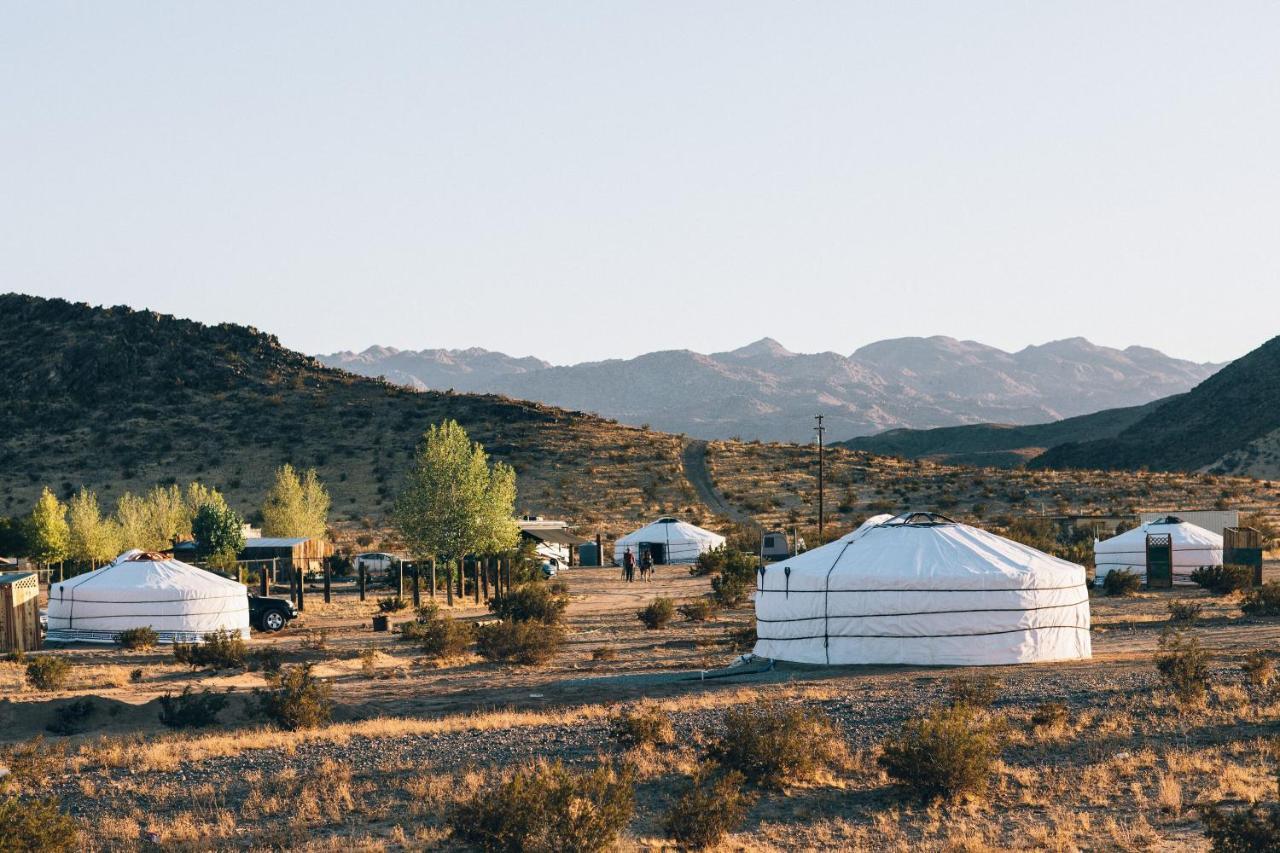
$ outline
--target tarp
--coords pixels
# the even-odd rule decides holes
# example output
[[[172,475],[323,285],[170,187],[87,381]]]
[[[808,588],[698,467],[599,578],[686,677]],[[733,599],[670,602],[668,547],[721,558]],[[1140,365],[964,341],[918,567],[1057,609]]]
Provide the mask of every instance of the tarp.
[[[1146,539],[1149,534],[1169,534],[1171,538],[1174,584],[1191,584],[1190,575],[1197,567],[1223,564],[1223,536],[1172,516],[1163,518],[1144,523],[1139,527],[1105,540],[1095,540],[1095,570],[1099,582],[1112,571],[1124,569],[1139,575],[1146,580]]]
[[[766,568],[757,575],[756,606],[758,639],[754,652],[758,657],[812,664],[875,664],[986,665],[1090,658],[1089,601],[1084,568],[982,530],[959,523],[914,515],[893,518]]]
[[[621,566],[625,550],[629,547],[635,557],[639,558],[641,544],[648,543],[663,545],[664,562],[668,564],[690,564],[695,562],[700,554],[723,546],[726,541],[723,536],[688,523],[669,517],[664,517],[617,540],[615,544],[614,561]]]
[[[249,639],[249,612],[246,586],[171,558],[135,550],[124,553],[107,566],[50,586],[47,639],[57,641],[113,642],[116,634],[128,628],[151,627],[164,643],[201,641],[205,633],[227,629]]]

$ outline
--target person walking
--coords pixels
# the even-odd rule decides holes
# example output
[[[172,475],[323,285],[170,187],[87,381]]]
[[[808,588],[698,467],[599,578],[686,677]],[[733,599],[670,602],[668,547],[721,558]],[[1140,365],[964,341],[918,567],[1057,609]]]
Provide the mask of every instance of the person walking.
[[[631,582],[634,580],[635,566],[635,558],[629,546],[625,551],[623,559],[623,577],[626,582]]]
[[[641,562],[641,578],[648,581],[652,580],[654,565],[650,551],[646,551],[642,553]]]

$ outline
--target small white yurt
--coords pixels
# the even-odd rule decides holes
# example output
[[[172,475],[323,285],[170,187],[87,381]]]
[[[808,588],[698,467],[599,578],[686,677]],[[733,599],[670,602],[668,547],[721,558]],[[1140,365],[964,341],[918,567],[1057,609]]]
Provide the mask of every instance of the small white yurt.
[[[811,664],[992,665],[1091,658],[1089,598],[1084,568],[991,533],[929,513],[916,513],[890,518],[791,559],[766,567],[758,574],[756,606],[758,640],[753,652],[757,657]]]
[[[1174,516],[1167,516],[1149,522],[1106,540],[1094,540],[1096,577],[1099,583],[1112,571],[1123,569],[1139,575],[1146,581],[1147,535],[1169,534],[1173,564],[1173,583],[1178,584],[1191,584],[1190,575],[1197,567],[1223,564],[1223,540],[1222,536]]]
[[[629,548],[638,561],[643,550],[648,550],[655,564],[690,564],[695,562],[700,554],[724,546],[726,539],[720,535],[672,517],[663,517],[619,539],[615,542],[614,561],[621,566],[625,551]]]
[[[244,585],[165,556],[134,549],[123,554],[107,566],[50,586],[47,639],[52,641],[113,642],[116,634],[128,628],[151,627],[164,643],[201,641],[204,634],[219,630],[233,631],[248,640],[250,631],[247,591]]]

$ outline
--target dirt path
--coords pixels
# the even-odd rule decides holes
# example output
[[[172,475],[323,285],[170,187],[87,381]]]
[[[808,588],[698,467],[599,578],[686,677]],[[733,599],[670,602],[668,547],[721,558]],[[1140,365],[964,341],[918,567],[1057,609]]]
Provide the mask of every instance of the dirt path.
[[[694,488],[702,502],[714,513],[736,522],[750,524],[754,523],[749,514],[729,504],[715,487],[710,474],[706,458],[707,442],[703,440],[690,440],[686,444],[682,453],[682,464],[686,478]]]

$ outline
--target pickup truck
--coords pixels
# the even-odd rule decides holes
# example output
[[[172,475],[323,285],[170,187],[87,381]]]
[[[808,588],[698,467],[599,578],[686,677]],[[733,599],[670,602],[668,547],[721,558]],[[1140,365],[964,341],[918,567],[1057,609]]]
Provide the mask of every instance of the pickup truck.
[[[298,611],[295,605],[287,599],[263,596],[249,593],[248,599],[251,624],[260,630],[268,632],[274,632],[283,629],[287,624],[298,616]]]

